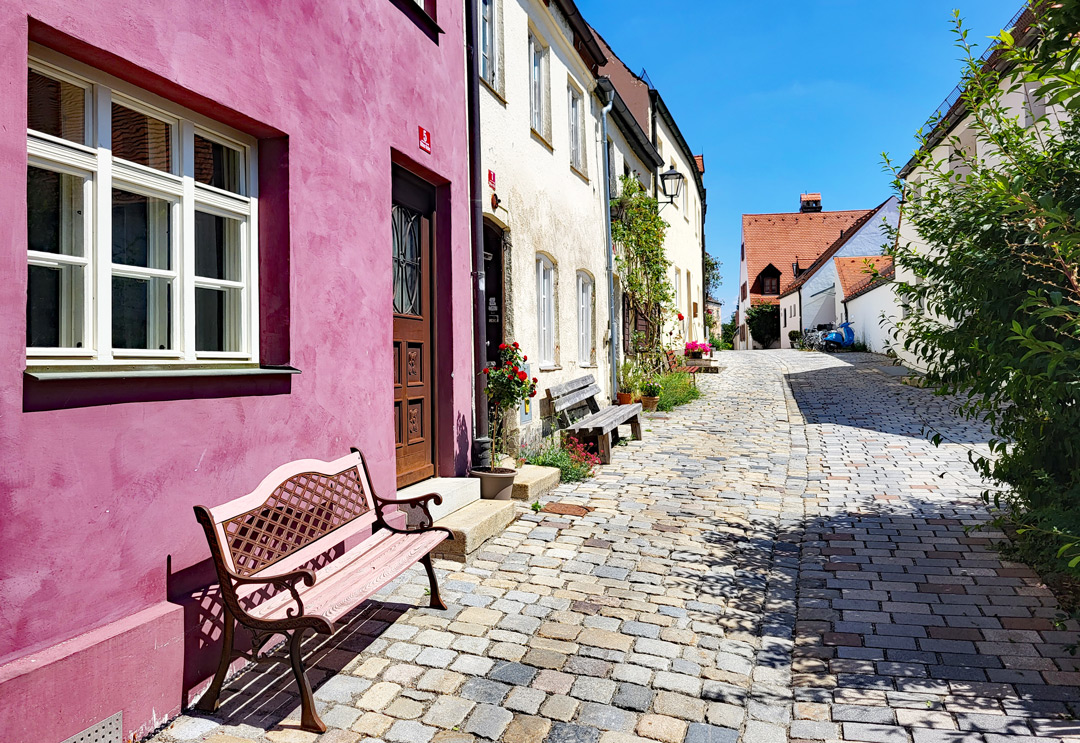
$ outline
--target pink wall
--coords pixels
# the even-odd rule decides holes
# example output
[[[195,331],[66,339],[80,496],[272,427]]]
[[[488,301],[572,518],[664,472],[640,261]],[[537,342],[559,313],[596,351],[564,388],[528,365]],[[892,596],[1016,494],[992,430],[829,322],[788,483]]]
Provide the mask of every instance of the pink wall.
[[[199,0],[85,0],[9,0],[0,6],[0,170],[0,328],[0,621],[0,665],[165,601],[168,558],[174,575],[207,559],[209,553],[190,507],[220,503],[249,491],[275,466],[298,457],[336,458],[356,444],[366,452],[378,492],[392,494],[395,480],[392,413],[390,197],[392,149],[399,161],[413,160],[443,185],[450,204],[439,223],[448,233],[438,284],[453,296],[440,296],[441,475],[462,474],[466,465],[471,415],[471,304],[462,2],[440,1],[438,44],[390,0],[241,0],[219,4]],[[26,265],[25,204],[27,43],[31,35],[94,64],[259,136],[288,135],[288,213],[264,193],[263,237],[290,248],[274,260],[275,275],[289,277],[263,305],[264,347],[303,371],[290,382],[167,383],[69,386],[55,381],[24,411]],[[418,150],[417,125],[432,131],[433,154]],[[117,404],[69,407],[63,401],[93,399]]]

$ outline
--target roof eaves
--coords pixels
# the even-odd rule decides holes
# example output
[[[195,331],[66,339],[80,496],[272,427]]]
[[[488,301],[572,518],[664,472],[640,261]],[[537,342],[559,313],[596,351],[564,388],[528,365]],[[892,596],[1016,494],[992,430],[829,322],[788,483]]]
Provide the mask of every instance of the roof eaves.
[[[612,81],[607,76],[603,76],[598,79],[598,86],[607,93],[613,96],[613,117],[619,125],[619,129],[625,134],[630,145],[636,154],[653,169],[659,168],[663,162],[662,158],[629,109]]]
[[[873,290],[893,281],[895,278],[895,265],[888,268],[868,284],[842,299],[846,302],[863,295]]]
[[[683,136],[673,117],[662,98],[658,90],[654,88],[649,91],[655,107],[674,134],[677,143],[682,150],[686,160],[695,165],[691,168],[703,204],[705,200],[706,190],[703,183],[702,174],[696,167],[696,157]]]
[[[860,217],[820,255],[816,259],[812,264],[781,293],[781,297],[789,295],[797,291],[823,266],[864,226],[877,214],[878,214],[893,197],[890,196],[883,202]]]
[[[607,58],[604,54],[590,28],[573,0],[554,0],[566,17],[568,22],[583,46],[591,57],[592,64],[590,68],[595,73],[597,68],[602,66],[607,62]]]

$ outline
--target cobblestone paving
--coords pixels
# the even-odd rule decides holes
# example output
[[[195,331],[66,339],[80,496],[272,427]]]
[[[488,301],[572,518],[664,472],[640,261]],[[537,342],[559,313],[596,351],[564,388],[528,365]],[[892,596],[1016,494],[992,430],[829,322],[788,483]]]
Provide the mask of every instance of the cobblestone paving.
[[[878,371],[882,357],[781,352],[724,353],[722,374],[701,377],[704,399],[646,422],[643,441],[616,448],[612,464],[589,482],[562,486],[546,498],[592,508],[583,518],[528,513],[465,564],[438,564],[447,612],[412,607],[425,602],[426,577],[412,570],[370,603],[334,639],[310,638],[309,672],[323,718],[332,729],[321,737],[297,730],[292,678],[281,666],[247,670],[231,682],[221,711],[214,717],[184,716],[156,737],[158,741],[457,743],[488,741],[570,743],[712,743],[847,740],[875,743],[1027,743],[1079,735],[1080,673],[1065,647],[1076,635],[1052,629],[1057,604],[1029,569],[1002,561],[989,545],[996,534],[964,530],[986,518],[965,456],[986,434],[951,415],[948,402]],[[954,442],[935,448],[922,437],[927,426]]]

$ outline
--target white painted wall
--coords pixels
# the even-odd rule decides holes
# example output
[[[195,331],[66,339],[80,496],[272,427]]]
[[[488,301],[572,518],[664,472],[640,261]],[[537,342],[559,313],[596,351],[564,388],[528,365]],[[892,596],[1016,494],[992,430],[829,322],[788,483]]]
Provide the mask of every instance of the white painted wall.
[[[852,329],[856,339],[865,343],[872,352],[885,353],[896,345],[892,337],[891,329],[900,316],[900,309],[895,290],[895,282],[889,281],[846,302],[846,319],[852,322]]]
[[[507,311],[505,320],[507,339],[519,341],[538,380],[538,402],[550,386],[591,373],[603,390],[601,399],[610,398],[608,298],[602,151],[599,139],[599,102],[594,94],[595,80],[572,44],[573,33],[555,4],[548,7],[540,0],[496,0],[500,67],[495,85],[481,84],[482,168],[495,172],[499,208],[492,208],[489,194],[483,199],[485,217],[508,231],[512,247],[506,258]],[[540,253],[554,261],[556,274],[556,362],[551,368],[538,367],[538,316],[535,260]],[[530,64],[528,42],[530,29],[546,46],[546,113],[542,132],[532,131],[530,120]],[[593,345],[590,364],[578,363],[577,272],[585,271],[593,278]],[[584,95],[584,149],[582,169],[571,168],[568,85],[576,86]],[[523,438],[534,441],[540,435],[540,409],[536,405],[532,422],[523,427]]]
[[[680,351],[684,342],[705,340],[702,283],[703,252],[702,247],[702,206],[695,182],[696,163],[692,159],[688,161],[677,144],[674,135],[662,117],[656,115],[656,145],[665,162],[660,169],[661,173],[673,166],[684,175],[681,194],[673,204],[664,206],[663,188],[657,188],[662,207],[661,217],[669,224],[664,245],[666,258],[672,263],[668,278],[674,283],[677,270],[680,276],[679,299],[678,309],[684,316],[682,323],[672,322],[667,331],[674,331],[672,345]]]
[[[780,297],[781,317],[781,348],[788,349],[792,348],[793,346],[789,338],[790,331],[797,330],[802,330],[801,318],[799,304],[800,295],[797,291],[791,294]]]

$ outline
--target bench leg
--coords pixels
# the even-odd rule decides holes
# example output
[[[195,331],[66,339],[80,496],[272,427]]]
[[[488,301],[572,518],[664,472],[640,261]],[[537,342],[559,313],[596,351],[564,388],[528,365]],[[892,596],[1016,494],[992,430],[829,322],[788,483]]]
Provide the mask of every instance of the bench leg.
[[[440,597],[437,578],[432,565],[430,553],[423,555],[420,561],[423,565],[428,575],[430,586],[430,607],[445,610],[448,608]]]
[[[634,416],[630,421],[632,436],[633,440],[642,440],[641,425],[638,416]]]
[[[290,661],[301,697],[301,728],[307,732],[322,733],[327,730],[325,723],[321,720],[317,712],[311,688],[306,676],[302,661],[301,641],[306,628],[299,628],[292,631],[290,642]]]
[[[611,433],[597,435],[596,439],[600,458],[602,464],[610,464],[611,460],[611,448],[612,444],[611,439]]]
[[[220,692],[230,667],[232,656],[235,627],[235,619],[226,605],[223,614],[223,645],[218,667],[210,686],[195,705],[196,710],[211,713],[218,709]]]

